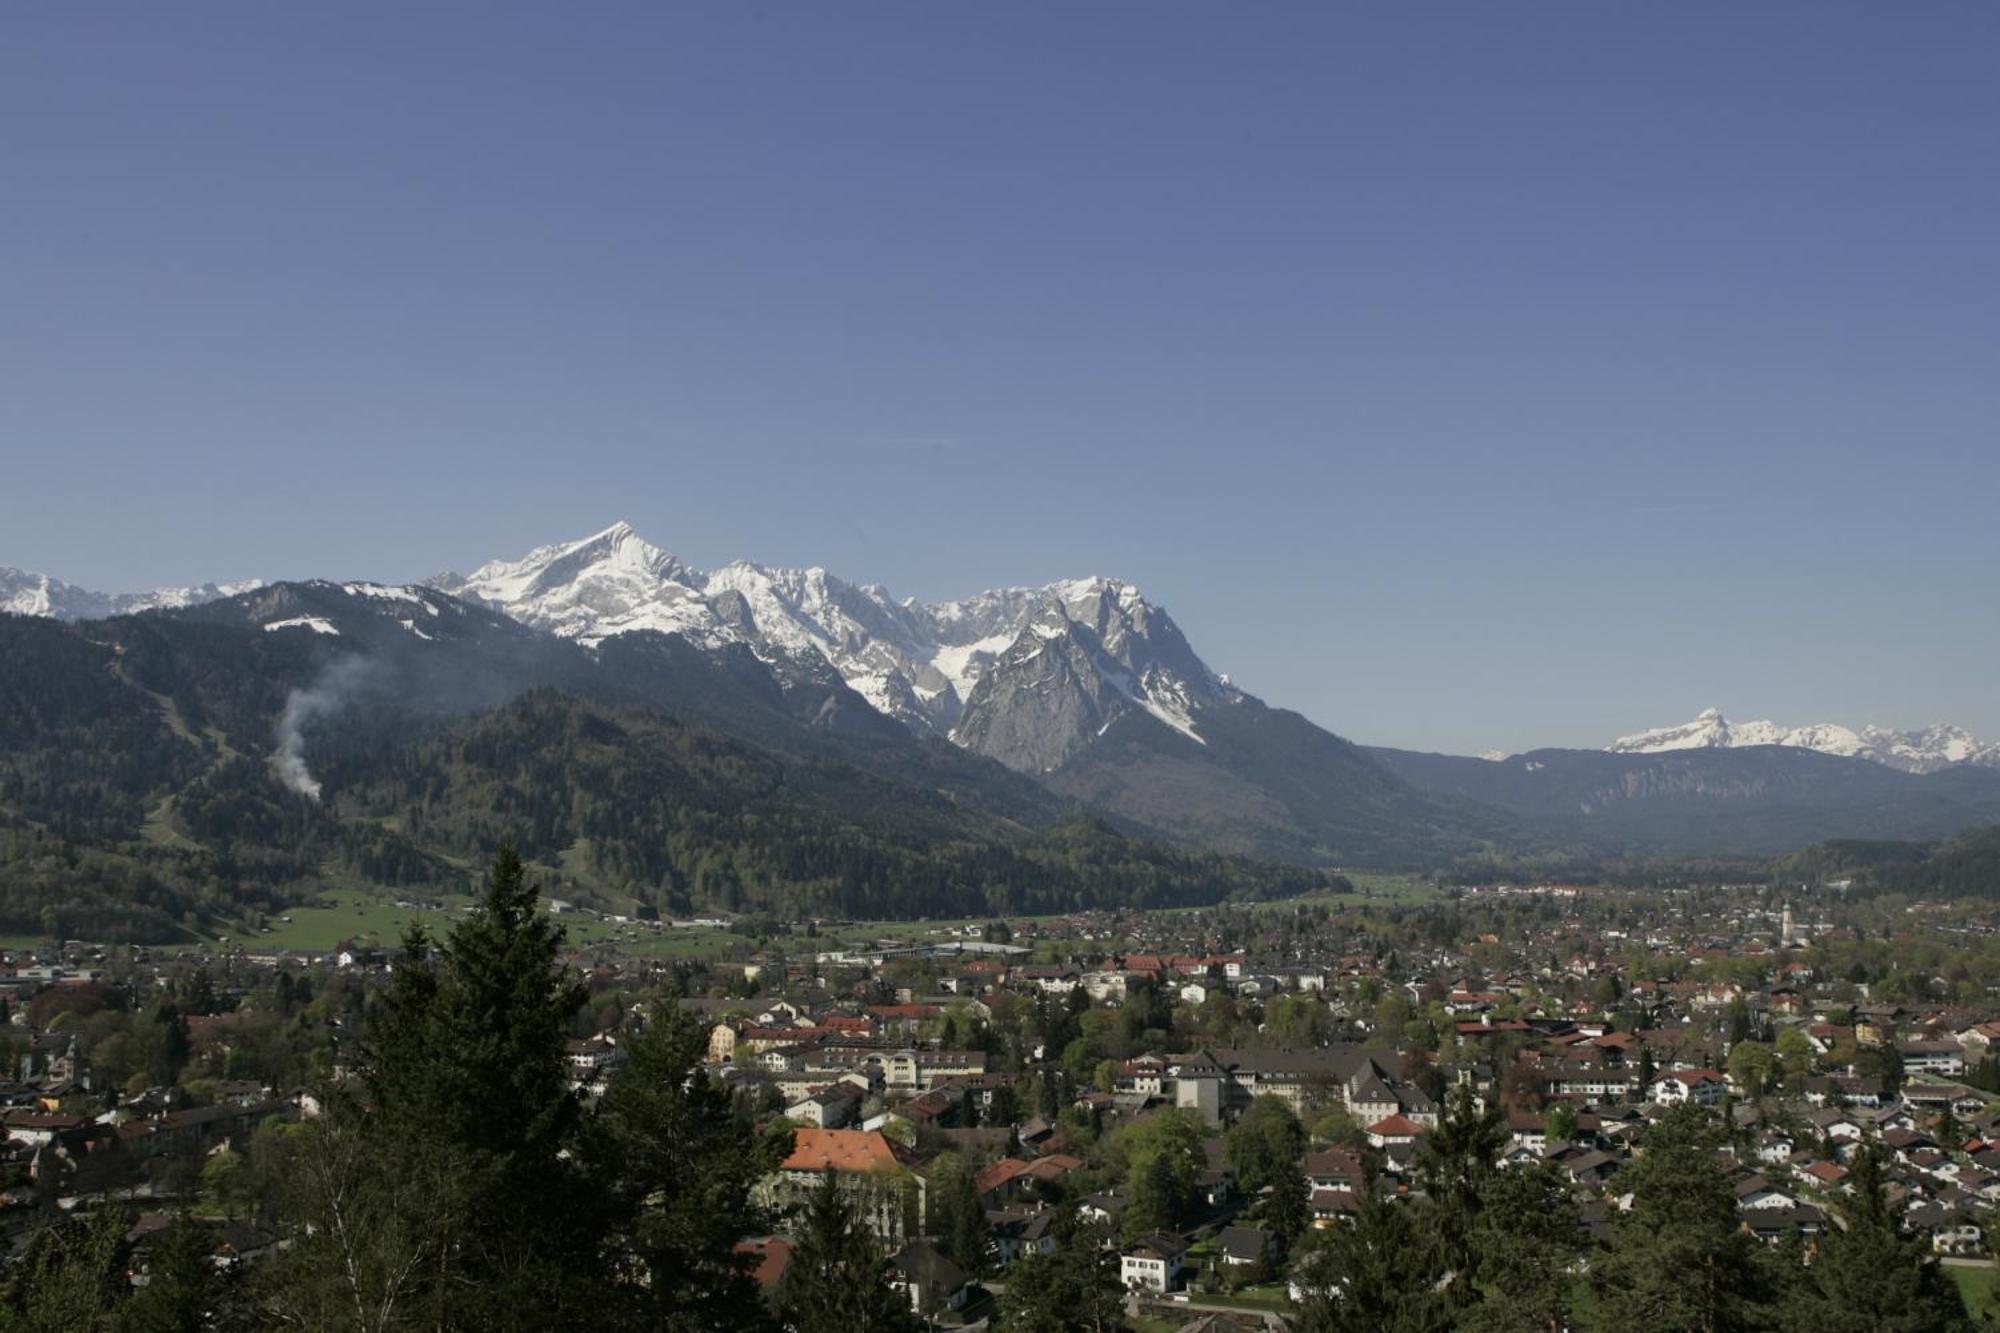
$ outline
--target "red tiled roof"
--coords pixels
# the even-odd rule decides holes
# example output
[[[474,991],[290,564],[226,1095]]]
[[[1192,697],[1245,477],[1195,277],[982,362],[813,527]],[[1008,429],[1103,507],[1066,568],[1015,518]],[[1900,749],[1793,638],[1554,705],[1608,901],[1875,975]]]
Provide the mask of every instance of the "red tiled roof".
[[[1060,1153],[1052,1153],[1028,1165],[1027,1173],[1037,1179],[1046,1182],[1055,1180],[1068,1173],[1080,1169],[1084,1163],[1076,1157]]]
[[[792,1248],[789,1242],[777,1237],[771,1237],[760,1240],[748,1240],[740,1242],[734,1247],[736,1253],[756,1256],[756,1261],[749,1274],[760,1287],[771,1288],[783,1280],[791,1262]]]
[[[883,1135],[876,1131],[800,1128],[795,1131],[793,1150],[781,1165],[784,1170],[825,1170],[869,1172],[894,1170],[901,1164],[893,1146]]]
[[[1001,1187],[1016,1177],[1029,1172],[1031,1168],[1029,1163],[1015,1158],[1003,1158],[976,1174],[974,1183],[976,1192],[982,1195]]]

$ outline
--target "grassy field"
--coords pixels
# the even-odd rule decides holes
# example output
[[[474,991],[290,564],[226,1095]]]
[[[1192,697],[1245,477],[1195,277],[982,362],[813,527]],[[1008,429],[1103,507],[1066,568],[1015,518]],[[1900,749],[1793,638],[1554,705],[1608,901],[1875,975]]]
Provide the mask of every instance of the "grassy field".
[[[434,934],[443,934],[473,900],[467,895],[424,900],[437,907],[398,908],[395,898],[356,890],[342,890],[324,894],[321,906],[299,907],[271,919],[268,932],[230,937],[229,943],[251,949],[327,952],[350,941],[365,947],[393,947],[407,925],[418,922]],[[579,911],[559,917],[572,945],[614,944],[622,952],[645,957],[718,958],[735,951],[747,952],[754,943],[749,937],[722,930],[693,928],[653,930],[645,926],[616,924]]]
[[[433,906],[398,907],[396,894],[352,886],[328,890],[314,903],[268,917],[265,930],[194,935],[176,947],[326,953],[351,942],[362,947],[393,947],[408,924],[421,923],[434,934],[442,934],[473,899],[461,894],[404,899]],[[730,930],[707,928],[654,929],[634,923],[621,925],[581,910],[560,917],[573,946],[607,945],[635,957],[710,961],[748,956],[757,947],[754,938]],[[963,927],[984,923],[986,916],[927,920],[848,923],[821,931],[816,942],[821,950],[860,949],[882,942],[945,942],[963,938]],[[1436,895],[1433,886],[1412,876],[1351,873],[1356,893],[1312,896],[1252,904],[1253,910],[1283,911],[1305,903],[1349,908],[1425,902]],[[1016,927],[1033,926],[1037,937],[1017,941],[1035,946],[1037,956],[1063,950],[1074,938],[1060,926],[1067,916],[1008,917]],[[54,943],[38,936],[0,937],[0,948],[24,952]],[[809,945],[795,934],[789,946],[794,956]],[[1115,948],[1122,942],[1100,938],[1092,941],[1096,948]],[[1166,911],[1191,913],[1199,908],[1179,908]]]
[[[325,952],[351,940],[365,947],[393,946],[407,924],[419,922],[434,933],[440,933],[470,899],[457,896],[438,900],[447,910],[414,910],[398,907],[393,897],[343,889],[323,896],[324,906],[300,906],[269,919],[269,933],[229,935],[228,943],[254,950],[283,950]]]
[[[1375,903],[1412,904],[1430,901],[1437,896],[1437,890],[1430,882],[1413,876],[1360,872],[1350,872],[1347,877],[1355,884],[1356,894],[1333,897],[1334,902],[1361,901]]]
[[[1346,894],[1322,893],[1256,902],[1248,905],[1254,910],[1287,911],[1302,905],[1352,908],[1389,905],[1412,905],[1427,902],[1437,897],[1437,890],[1429,881],[1410,875],[1369,872],[1343,872],[1355,887],[1355,892]],[[1205,909],[1191,907],[1167,909],[1176,912],[1193,912]]]

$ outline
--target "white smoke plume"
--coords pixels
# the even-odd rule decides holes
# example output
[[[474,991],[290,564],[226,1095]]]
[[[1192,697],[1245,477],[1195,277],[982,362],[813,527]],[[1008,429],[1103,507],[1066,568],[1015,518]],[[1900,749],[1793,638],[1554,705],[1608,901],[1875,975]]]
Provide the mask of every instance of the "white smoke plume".
[[[321,784],[312,774],[304,756],[304,727],[316,718],[336,711],[345,705],[370,669],[367,659],[351,655],[332,662],[310,688],[291,690],[276,728],[277,748],[269,760],[276,776],[287,789],[317,802],[321,798]]]

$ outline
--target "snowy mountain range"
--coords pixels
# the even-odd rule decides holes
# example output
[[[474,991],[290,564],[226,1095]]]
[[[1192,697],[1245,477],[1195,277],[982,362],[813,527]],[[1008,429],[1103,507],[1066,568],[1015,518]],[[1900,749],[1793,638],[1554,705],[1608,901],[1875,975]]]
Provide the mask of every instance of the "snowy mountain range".
[[[2000,768],[2000,743],[1981,742],[1962,728],[1940,723],[1921,730],[1896,730],[1868,724],[1857,731],[1838,724],[1824,723],[1788,728],[1768,720],[1730,722],[1719,709],[1710,708],[1686,724],[1649,730],[1620,738],[1605,748],[1616,754],[1647,754],[1686,750],[1772,746],[1796,747],[1839,756],[1866,759],[1910,773],[1931,773],[1961,763]]]
[[[881,585],[849,583],[817,567],[800,571],[739,562],[705,572],[646,542],[622,522],[587,538],[540,547],[515,560],[494,561],[465,576],[445,574],[426,581],[433,587],[498,609],[524,624],[588,645],[637,629],[679,633],[704,646],[743,643],[781,675],[826,662],[869,704],[920,734],[940,735],[1026,771],[1052,771],[1126,714],[1143,714],[1198,743],[1200,710],[1236,701],[1240,693],[1200,661],[1172,620],[1129,583],[1098,577],[984,592],[962,600],[934,603],[895,599]]]
[[[73,620],[94,619],[149,610],[190,607],[263,587],[260,579],[222,584],[210,583],[192,587],[171,587],[130,594],[107,594],[80,588],[47,576],[0,565],[0,612]]]
[[[942,737],[1102,805],[1145,805],[1131,778],[1140,771],[1154,788],[1203,786],[1226,808],[1216,784],[1232,788],[1237,820],[1270,810],[1275,781],[1281,804],[1297,809],[1334,769],[1354,782],[1354,755],[1324,749],[1334,738],[1295,715],[1267,709],[1201,660],[1170,616],[1129,583],[1103,576],[995,590],[944,603],[895,598],[881,585],[849,583],[821,568],[787,569],[742,562],[704,571],[649,543],[622,521],[583,539],[541,546],[516,559],[494,560],[466,575],[442,574],[417,584],[485,606],[529,627],[593,650],[634,630],[677,634],[704,651],[747,651],[800,698],[847,690],[920,737]],[[1690,723],[1622,737],[1606,749],[1623,756],[1777,745],[1866,760],[1918,775],[1963,764],[2000,769],[2000,747],[1945,724],[1918,731],[1822,724],[1788,729],[1768,721],[1734,723],[1712,708]],[[202,605],[264,588],[259,580],[113,595],[88,591],[46,576],[0,567],[0,611],[70,620]],[[304,627],[326,635],[337,627],[296,616],[265,628]],[[1304,786],[1286,785],[1300,761],[1313,776]],[[1110,752],[1124,756],[1115,774],[1107,770]]]

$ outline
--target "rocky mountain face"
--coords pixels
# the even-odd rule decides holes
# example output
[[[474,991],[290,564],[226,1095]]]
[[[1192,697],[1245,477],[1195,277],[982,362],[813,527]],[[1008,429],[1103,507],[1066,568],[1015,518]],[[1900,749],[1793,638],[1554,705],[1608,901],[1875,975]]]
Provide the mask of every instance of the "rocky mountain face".
[[[704,572],[644,541],[621,522],[586,539],[541,547],[516,560],[495,561],[466,576],[438,575],[432,586],[491,606],[526,624],[590,646],[638,629],[677,633],[707,647],[743,644],[784,677],[829,666],[859,697],[920,735],[941,735],[1023,771],[1050,772],[1079,752],[1119,716],[1138,712],[1199,743],[1196,712],[1240,697],[1199,659],[1172,620],[1128,583],[1098,578],[984,592],[962,600],[929,604],[893,598],[881,585],[849,583],[819,568],[792,570],[739,562]]]
[[[1805,749],[1838,756],[1864,759],[1909,773],[1932,773],[1962,762],[2000,769],[2000,743],[1982,743],[1962,728],[1940,723],[1921,730],[1899,730],[1868,725],[1857,731],[1838,724],[1825,723],[1789,728],[1767,720],[1732,723],[1719,708],[1702,711],[1690,724],[1654,729],[1621,738],[1605,748],[1612,754],[1655,754],[1685,750],[1779,746]]]

